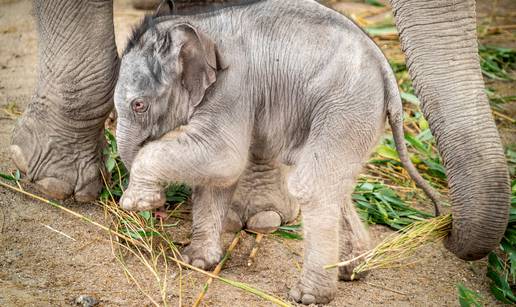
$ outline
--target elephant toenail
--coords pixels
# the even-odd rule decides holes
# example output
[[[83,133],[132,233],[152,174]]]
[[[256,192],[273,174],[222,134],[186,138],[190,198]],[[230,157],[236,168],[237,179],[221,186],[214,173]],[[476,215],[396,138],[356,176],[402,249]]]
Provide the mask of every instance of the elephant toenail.
[[[193,261],[192,265],[196,267],[201,269],[205,269],[205,263],[204,261],[200,259],[197,259]]]
[[[124,194],[121,199],[120,202],[121,207],[125,210],[133,210],[133,200],[128,196],[127,196]]]
[[[77,190],[76,189],[75,196],[75,200],[79,202],[88,202],[93,201],[96,199],[100,192],[102,188],[102,186],[99,181],[96,180],[89,183]]]
[[[190,264],[190,257],[186,255],[184,255],[180,256],[182,257],[183,262]]]
[[[51,198],[62,200],[67,198],[73,193],[73,189],[72,185],[62,180],[56,178],[48,177],[37,181],[36,184],[37,188],[43,193],[47,195]]]
[[[289,295],[293,300],[298,301],[300,300],[300,291],[296,288],[294,288],[290,290]]]
[[[27,173],[28,169],[28,165],[27,161],[24,156],[20,147],[16,145],[11,145],[9,149],[10,150],[10,154],[14,163],[19,170],[24,173]]]
[[[315,297],[313,295],[309,294],[305,294],[302,299],[302,303],[306,305],[314,304],[315,302]]]

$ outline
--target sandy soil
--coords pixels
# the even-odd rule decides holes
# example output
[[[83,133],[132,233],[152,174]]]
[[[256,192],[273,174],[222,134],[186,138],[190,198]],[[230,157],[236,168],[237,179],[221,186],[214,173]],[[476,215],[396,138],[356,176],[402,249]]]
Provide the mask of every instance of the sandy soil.
[[[107,234],[93,226],[52,207],[4,189],[0,187],[0,306],[59,306],[72,304],[79,295],[92,295],[104,306],[141,306],[151,304],[126,277],[114,258]],[[489,292],[485,261],[465,262],[457,259],[440,245],[430,245],[419,253],[416,264],[404,268],[372,272],[365,280],[351,283],[340,283],[337,297],[330,306],[356,305],[433,306],[458,305],[456,285],[462,283],[481,294],[486,305],[495,305],[496,301]],[[3,110],[14,104],[19,111],[26,107],[36,80],[37,43],[30,1],[0,1],[0,172],[6,172],[14,167],[6,153],[15,119]],[[258,254],[257,264],[249,268],[246,264],[254,239],[249,235],[244,238],[222,273],[225,277],[248,283],[285,299],[289,288],[295,283],[301,263],[302,242],[282,240],[274,237],[266,237]],[[205,306],[264,306],[269,304],[249,294],[215,281],[204,301]],[[123,46],[128,31],[143,13],[135,11],[123,1],[115,1],[115,17],[118,47]],[[207,278],[197,273],[186,272],[182,283],[182,304],[190,305]],[[68,208],[102,223],[106,223],[102,209],[92,204],[80,204],[69,201],[65,203]],[[174,304],[179,304],[177,270],[173,267],[169,272],[169,300]],[[142,285],[153,286],[152,278],[136,260],[129,258],[128,267],[142,277]],[[393,231],[381,226],[371,226],[372,235],[377,242]],[[481,1],[479,18],[489,18],[491,10],[490,1]],[[180,222],[178,231],[184,235],[189,231],[189,222]],[[67,234],[69,238],[50,230],[46,225]],[[510,7],[500,10],[501,14],[511,12]],[[499,1],[499,5],[510,5],[510,1]]]

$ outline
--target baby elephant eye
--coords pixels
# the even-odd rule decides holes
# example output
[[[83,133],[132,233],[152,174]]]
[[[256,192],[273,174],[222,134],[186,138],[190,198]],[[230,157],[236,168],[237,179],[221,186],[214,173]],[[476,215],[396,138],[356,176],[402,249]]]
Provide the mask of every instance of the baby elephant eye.
[[[146,111],[147,109],[147,105],[144,101],[140,99],[136,99],[131,103],[132,109],[134,112],[138,113],[142,113]]]

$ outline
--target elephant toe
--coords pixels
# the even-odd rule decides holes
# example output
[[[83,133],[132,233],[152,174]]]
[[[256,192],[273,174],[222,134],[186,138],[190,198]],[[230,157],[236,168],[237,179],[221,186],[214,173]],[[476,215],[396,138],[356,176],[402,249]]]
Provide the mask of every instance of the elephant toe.
[[[55,178],[50,177],[46,177],[35,182],[38,189],[43,193],[51,198],[61,200],[68,198],[73,192],[73,186],[69,183],[63,180]]]
[[[10,149],[10,153],[13,161],[16,166],[21,172],[26,173],[27,173],[28,169],[28,165],[27,160],[23,154],[23,153],[20,147],[16,145],[11,145],[9,149]]]
[[[241,217],[232,209],[230,209],[227,214],[224,225],[224,231],[233,233],[238,231],[242,229],[243,225]]]
[[[98,180],[96,181],[92,181],[80,188],[75,191],[75,200],[81,202],[89,202],[95,200],[99,194],[102,188],[102,186]]]

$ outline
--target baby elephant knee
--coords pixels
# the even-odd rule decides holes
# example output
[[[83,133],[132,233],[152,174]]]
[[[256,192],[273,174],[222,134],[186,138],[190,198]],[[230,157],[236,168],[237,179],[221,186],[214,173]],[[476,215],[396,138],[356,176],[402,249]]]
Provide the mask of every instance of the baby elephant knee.
[[[239,178],[243,172],[246,164],[246,160],[242,154],[230,152],[226,152],[224,155],[214,159],[216,162],[210,164],[207,169],[208,175],[211,179],[213,185],[218,186],[229,186],[237,182]]]

